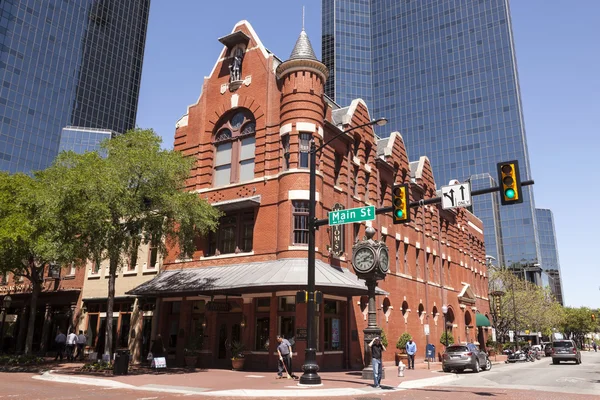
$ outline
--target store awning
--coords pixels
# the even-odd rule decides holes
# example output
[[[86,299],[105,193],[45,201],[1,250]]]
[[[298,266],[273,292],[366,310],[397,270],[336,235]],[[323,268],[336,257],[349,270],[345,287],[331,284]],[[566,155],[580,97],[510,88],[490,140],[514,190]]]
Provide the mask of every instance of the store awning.
[[[151,280],[126,293],[141,296],[206,295],[222,294],[227,295],[237,295],[253,293],[261,293],[286,290],[305,290],[307,285],[307,259],[282,259],[269,261],[222,266],[168,270],[161,273]],[[364,281],[360,279],[346,268],[336,267],[317,260],[315,273],[316,281],[316,289],[326,294],[345,296],[359,296],[367,294],[367,288]],[[387,292],[377,288],[376,294],[384,296]]]
[[[480,313],[477,313],[476,316],[476,326],[479,327],[486,327],[491,326],[491,324],[488,318],[484,315]]]

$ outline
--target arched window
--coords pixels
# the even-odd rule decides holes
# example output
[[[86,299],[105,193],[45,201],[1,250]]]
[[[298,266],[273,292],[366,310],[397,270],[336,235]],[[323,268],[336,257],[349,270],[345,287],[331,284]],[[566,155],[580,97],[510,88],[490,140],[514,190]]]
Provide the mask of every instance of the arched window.
[[[241,110],[234,113],[220,123],[217,128],[214,136],[215,154],[215,170],[213,184],[215,187],[254,179],[255,136],[256,124],[253,116],[248,110]]]

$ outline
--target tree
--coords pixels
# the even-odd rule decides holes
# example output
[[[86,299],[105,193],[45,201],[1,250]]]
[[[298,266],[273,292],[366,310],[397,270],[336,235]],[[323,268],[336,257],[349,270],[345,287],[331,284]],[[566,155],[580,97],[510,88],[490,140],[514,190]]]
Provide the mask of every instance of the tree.
[[[529,330],[542,333],[549,336],[553,328],[559,327],[565,316],[561,305],[557,302],[548,287],[542,287],[523,280],[509,269],[489,268],[490,295],[492,299],[492,315],[498,338],[507,338],[509,330]],[[493,292],[502,292],[502,296],[494,298]]]
[[[573,338],[580,348],[583,346],[586,334],[594,331],[597,327],[596,323],[592,318],[593,311],[591,309],[584,307],[579,308],[565,307],[565,317],[563,322],[561,328],[564,333],[568,338]]]
[[[152,130],[135,129],[101,144],[107,157],[102,157],[96,152],[77,154],[70,152],[60,154],[53,165],[40,175],[52,194],[49,210],[62,218],[54,220],[55,238],[58,245],[69,248],[74,258],[96,262],[107,259],[109,263],[108,292],[105,343],[105,355],[111,355],[113,340],[113,309],[116,275],[125,261],[136,255],[140,245],[151,243],[162,254],[166,253],[167,243],[174,246],[182,257],[190,256],[195,249],[195,238],[217,228],[219,212],[196,194],[183,190],[195,160],[172,150],[160,150],[161,140]]]
[[[52,229],[52,216],[44,211],[44,203],[49,194],[36,176],[21,174],[10,175],[4,172],[0,172],[0,273],[10,272],[17,278],[21,277],[27,279],[31,285],[30,310],[24,352],[27,355],[31,354],[38,298],[42,287],[44,269],[54,262],[60,262],[72,257],[65,253],[60,253],[53,240],[54,233]]]

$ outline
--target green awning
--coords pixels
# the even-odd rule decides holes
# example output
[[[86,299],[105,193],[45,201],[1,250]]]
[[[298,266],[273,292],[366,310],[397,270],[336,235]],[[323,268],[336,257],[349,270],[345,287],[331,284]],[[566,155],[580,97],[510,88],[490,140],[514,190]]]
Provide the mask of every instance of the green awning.
[[[481,326],[491,326],[491,324],[488,318],[484,315],[480,313],[477,313],[476,316],[476,326],[480,327]]]

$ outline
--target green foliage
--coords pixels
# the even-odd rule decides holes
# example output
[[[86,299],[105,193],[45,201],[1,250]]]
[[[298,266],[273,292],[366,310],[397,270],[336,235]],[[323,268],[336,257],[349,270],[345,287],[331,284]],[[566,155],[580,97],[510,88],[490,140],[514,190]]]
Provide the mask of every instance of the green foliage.
[[[448,347],[449,346],[453,344],[454,344],[454,338],[450,330],[445,332],[443,332],[440,338],[440,343],[445,346],[446,346],[446,336],[447,338]]]
[[[12,355],[8,356],[0,356],[0,366],[23,366],[38,365],[44,363],[45,361],[43,358],[35,356],[27,355]]]
[[[565,317],[563,323],[560,325],[562,330],[567,337],[572,336],[578,345],[578,346],[582,346],[586,334],[595,331],[597,327],[596,321],[593,321],[591,316],[594,312],[590,309],[586,307],[577,308],[565,307]]]
[[[40,173],[46,192],[53,194],[46,199],[45,208],[49,214],[60,218],[52,218],[55,244],[65,253],[70,255],[71,260],[109,260],[106,348],[110,349],[112,341],[112,313],[115,279],[118,271],[138,249],[141,244],[151,244],[157,247],[160,254],[166,254],[167,243],[179,249],[180,256],[189,257],[194,253],[196,238],[216,229],[220,213],[195,193],[184,190],[195,160],[176,151],[160,149],[161,139],[151,130],[135,129],[101,144],[108,155],[104,158],[94,151],[79,155],[73,152],[62,152],[51,167]]]
[[[244,358],[244,356],[243,352],[245,349],[245,345],[243,342],[239,341],[232,341],[231,345],[231,349],[232,359],[235,359]]]
[[[102,361],[97,361],[99,362],[87,363],[81,367],[81,371],[96,372],[110,371],[114,368],[113,367],[111,363]]]
[[[379,327],[379,328],[381,331],[380,336],[381,344],[385,347],[387,348],[388,344],[388,341],[387,336],[383,328]]]
[[[398,339],[396,344],[396,348],[402,352],[406,351],[406,345],[408,342],[412,337],[411,335],[406,332],[405,331]]]
[[[548,336],[554,328],[561,325],[565,315],[562,307],[555,299],[549,287],[541,287],[523,280],[521,274],[507,268],[489,268],[490,293],[498,291],[503,295],[498,297],[491,296],[491,313],[493,325],[496,329],[498,337],[502,340],[508,339],[508,330],[530,330],[534,332],[540,332]],[[497,308],[500,312],[496,313]]]
[[[185,348],[184,349],[185,354],[189,356],[198,356],[203,347],[204,335],[202,334],[197,334],[199,335],[191,336],[189,338]]]

